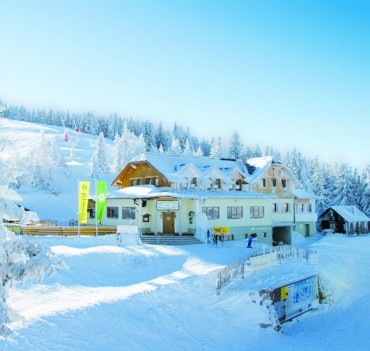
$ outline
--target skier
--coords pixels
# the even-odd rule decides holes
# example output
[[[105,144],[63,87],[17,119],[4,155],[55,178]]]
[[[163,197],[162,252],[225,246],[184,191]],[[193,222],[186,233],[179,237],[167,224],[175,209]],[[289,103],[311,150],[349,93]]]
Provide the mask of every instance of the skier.
[[[252,239],[253,239],[252,235],[249,235],[247,244],[247,248],[252,248],[251,244],[252,246]]]
[[[216,246],[218,245],[218,235],[217,234],[213,234],[213,241]]]

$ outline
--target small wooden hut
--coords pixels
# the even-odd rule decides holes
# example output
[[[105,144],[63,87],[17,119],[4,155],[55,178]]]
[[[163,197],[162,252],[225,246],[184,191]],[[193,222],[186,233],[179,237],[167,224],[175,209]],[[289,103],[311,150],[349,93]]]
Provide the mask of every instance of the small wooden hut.
[[[334,232],[339,233],[344,233],[348,235],[353,235],[366,234],[370,232],[370,218],[363,213],[355,206],[332,206],[323,212],[318,218],[319,230],[323,231],[328,229]]]

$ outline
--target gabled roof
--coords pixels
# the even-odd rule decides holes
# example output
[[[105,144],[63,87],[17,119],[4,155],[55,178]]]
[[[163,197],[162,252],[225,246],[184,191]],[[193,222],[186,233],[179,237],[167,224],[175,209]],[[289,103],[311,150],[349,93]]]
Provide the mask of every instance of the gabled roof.
[[[264,156],[262,157],[258,157],[246,160],[246,163],[252,171],[247,178],[247,183],[254,183],[260,179],[270,167],[274,164],[281,166],[286,174],[294,181],[298,188],[302,186],[299,181],[291,171],[284,165],[280,162],[275,160],[272,156]]]
[[[297,189],[302,187],[299,181],[289,169],[278,161],[274,160],[272,156],[257,157],[243,161],[239,160],[207,157],[191,156],[163,153],[145,152],[133,158],[130,162],[131,165],[136,163],[145,162],[152,166],[166,178],[169,182],[186,182],[186,170],[193,170],[194,173],[199,172],[199,177],[203,183],[207,183],[207,178],[213,178],[215,174],[219,174],[219,178],[226,182],[230,179],[233,179],[238,172],[245,182],[251,184],[257,182],[272,165],[280,165],[285,173],[295,182]],[[207,175],[213,175],[210,177]]]
[[[220,178],[225,178],[231,172],[235,171],[237,169],[243,177],[249,174],[245,165],[242,161],[227,159],[221,159],[209,157],[203,157],[179,155],[158,153],[146,152],[132,159],[129,163],[142,162],[148,162],[169,180],[183,177],[184,168],[185,169],[191,165],[196,168],[203,177],[207,177],[207,173],[209,172],[213,174],[219,174]]]
[[[345,221],[350,222],[361,222],[365,221],[366,222],[370,221],[370,218],[367,216],[362,212],[355,206],[331,206],[330,208],[339,214]]]

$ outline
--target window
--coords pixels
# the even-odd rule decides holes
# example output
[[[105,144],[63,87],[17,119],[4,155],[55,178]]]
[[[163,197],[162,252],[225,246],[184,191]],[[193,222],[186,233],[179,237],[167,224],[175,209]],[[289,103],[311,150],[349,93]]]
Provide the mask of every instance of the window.
[[[266,180],[264,177],[262,180],[261,178],[260,184],[262,188],[266,188]]]
[[[244,181],[240,180],[238,180],[236,181],[236,185],[235,189],[238,190],[242,190],[242,182]]]
[[[122,207],[122,219],[130,220],[134,220],[136,216],[136,211],[135,207]]]
[[[272,188],[276,188],[276,185],[277,183],[275,178],[272,178],[271,181],[271,186]]]
[[[195,177],[191,179],[191,188],[196,188],[197,186],[197,177],[196,179]]]
[[[89,217],[89,218],[94,219],[95,217],[95,209],[90,209],[92,208],[88,209]]]
[[[299,213],[304,213],[304,204],[296,204],[296,212]]]
[[[158,186],[158,177],[146,177],[145,179],[145,183],[148,184],[154,185]]]
[[[261,234],[261,238],[264,239],[268,238],[267,237],[267,233],[266,232],[262,232]]]
[[[119,219],[118,218],[118,207],[107,207],[107,218]]]
[[[250,218],[263,218],[264,216],[264,207],[262,206],[251,206],[250,209]]]
[[[146,177],[145,179],[145,183],[148,184],[152,184],[152,177]]]
[[[281,184],[282,188],[286,188],[287,186],[287,180],[285,179],[281,179]]]
[[[212,187],[213,189],[217,189],[221,188],[221,179],[217,178],[219,179],[215,179],[213,182]]]
[[[241,206],[230,206],[232,207],[227,207],[227,219],[241,219],[243,216],[243,207]]]
[[[282,213],[288,213],[289,211],[289,203],[283,203],[282,206]]]
[[[203,207],[202,210],[202,212],[206,214],[206,215],[209,220],[212,219],[219,219],[219,207]]]
[[[142,185],[143,183],[143,179],[141,178],[133,178],[129,181],[131,181],[131,186]]]
[[[278,213],[278,204],[277,203],[273,203],[272,206],[272,212],[274,213]]]
[[[312,204],[308,204],[307,207],[307,211],[308,213],[312,213],[313,211],[313,209]]]

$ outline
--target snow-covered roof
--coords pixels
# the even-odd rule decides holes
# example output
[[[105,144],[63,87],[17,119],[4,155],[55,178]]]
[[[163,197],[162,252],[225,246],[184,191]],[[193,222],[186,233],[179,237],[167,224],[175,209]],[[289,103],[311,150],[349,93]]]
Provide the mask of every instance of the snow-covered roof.
[[[178,183],[185,182],[192,176],[200,178],[202,183],[207,183],[207,179],[222,179],[225,183],[229,183],[228,180],[242,177],[246,183],[251,184],[259,180],[272,165],[281,163],[274,160],[272,156],[268,156],[258,157],[246,160],[245,162],[241,160],[193,156],[145,152],[133,158],[129,163],[145,162],[149,163],[167,178],[170,182],[174,182]],[[300,184],[297,178],[284,166],[282,166],[287,175],[293,179],[296,184]],[[307,193],[308,198],[314,198],[313,195]]]
[[[276,161],[272,156],[265,156],[259,157],[249,159],[246,161],[246,165],[248,168],[250,170],[246,179],[248,183],[253,183],[259,180],[270,167],[274,164],[278,164],[282,166],[286,174],[292,179],[293,179],[296,184],[300,184],[299,180],[295,176],[291,171],[280,162]]]
[[[268,194],[265,194],[247,191],[240,191],[204,190],[189,189],[183,190],[178,190],[165,187],[156,187],[152,185],[140,185],[138,186],[127,187],[108,194],[106,198],[113,199],[120,199],[125,198],[129,199],[138,198],[145,199],[165,197],[170,197],[186,199],[196,199],[219,198],[268,198],[275,198],[276,196]]]
[[[300,199],[320,199],[321,197],[310,193],[303,189],[293,189],[293,194],[295,198]]]
[[[362,212],[355,206],[331,206],[331,210],[332,209],[340,215],[345,221],[350,222],[355,222],[370,221],[370,218],[367,216]]]
[[[246,165],[241,161],[229,159],[221,159],[209,157],[203,157],[169,154],[145,152],[132,159],[130,162],[139,162],[144,161],[148,162],[160,172],[168,178],[166,179],[176,179],[175,176],[183,176],[185,170],[189,169],[190,166],[196,168],[200,174],[207,176],[208,173],[216,175],[221,178],[225,177],[236,169],[244,176],[248,176],[248,171]]]

